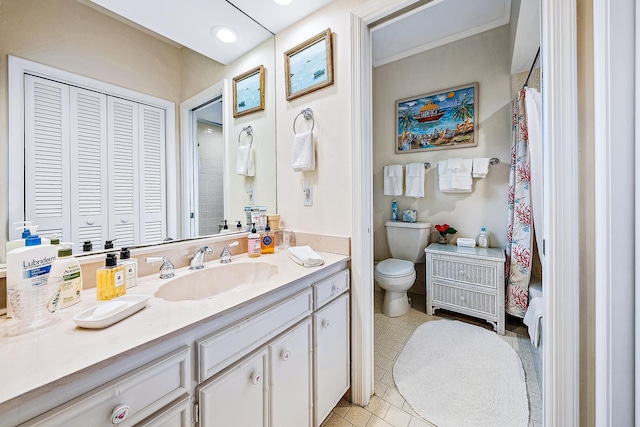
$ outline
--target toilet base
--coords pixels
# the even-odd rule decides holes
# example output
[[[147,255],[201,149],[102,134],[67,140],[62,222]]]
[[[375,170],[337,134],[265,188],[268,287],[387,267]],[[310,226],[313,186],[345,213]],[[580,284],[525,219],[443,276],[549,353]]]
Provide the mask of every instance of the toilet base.
[[[409,309],[410,305],[408,300],[408,296],[406,291],[402,292],[396,292],[385,290],[382,308],[382,313],[388,317],[396,317],[404,315]]]

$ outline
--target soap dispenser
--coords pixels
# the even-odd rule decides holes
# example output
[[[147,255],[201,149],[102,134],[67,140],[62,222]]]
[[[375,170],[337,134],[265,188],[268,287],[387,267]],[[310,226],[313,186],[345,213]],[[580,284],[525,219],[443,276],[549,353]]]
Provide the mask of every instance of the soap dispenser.
[[[271,234],[269,225],[267,224],[265,228],[265,231],[261,238],[261,254],[274,254],[274,242],[273,235]]]
[[[255,223],[252,223],[252,228],[251,232],[248,236],[248,255],[250,258],[259,257],[261,253],[261,241],[260,234],[258,234],[255,227]]]
[[[105,266],[101,267],[96,270],[96,277],[97,299],[100,300],[109,300],[126,294],[126,284],[125,267],[121,265],[118,265],[116,253],[107,253],[105,261]]]
[[[138,267],[136,258],[131,259],[129,248],[123,247],[120,253],[120,259],[117,265],[121,265],[125,267],[125,273],[126,287],[127,289],[132,287],[137,286],[138,276]]]

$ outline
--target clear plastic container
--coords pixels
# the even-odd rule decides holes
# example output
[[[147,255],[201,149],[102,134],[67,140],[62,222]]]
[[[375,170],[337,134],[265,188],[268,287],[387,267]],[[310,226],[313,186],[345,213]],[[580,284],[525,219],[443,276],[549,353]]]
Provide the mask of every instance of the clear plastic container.
[[[53,314],[58,309],[63,281],[61,277],[38,276],[32,278],[23,280],[8,287],[7,291],[13,312],[13,317],[15,325],[8,329],[6,335],[12,336],[24,334],[41,328],[54,322],[59,319]]]

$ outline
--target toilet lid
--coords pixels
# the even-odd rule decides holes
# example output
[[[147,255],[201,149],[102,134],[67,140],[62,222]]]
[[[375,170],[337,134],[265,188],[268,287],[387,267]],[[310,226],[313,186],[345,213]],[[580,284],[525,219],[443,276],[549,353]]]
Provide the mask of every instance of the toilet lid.
[[[383,261],[377,264],[376,271],[380,274],[388,276],[401,276],[411,274],[415,271],[413,263],[409,261],[390,258]]]

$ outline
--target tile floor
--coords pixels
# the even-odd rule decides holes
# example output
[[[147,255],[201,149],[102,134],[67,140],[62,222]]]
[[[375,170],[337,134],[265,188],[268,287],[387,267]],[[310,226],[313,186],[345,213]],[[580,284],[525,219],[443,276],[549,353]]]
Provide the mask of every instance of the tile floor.
[[[426,314],[424,296],[412,295],[412,307],[407,314],[396,318],[388,318],[381,313],[382,299],[382,292],[375,292],[375,393],[366,407],[351,405],[348,400],[348,393],[338,404],[321,427],[433,427],[434,425],[425,420],[415,413],[396,388],[392,375],[393,366],[408,339],[417,327],[427,321],[445,318],[461,320],[491,329],[491,325],[483,321],[454,313],[438,310],[433,317]],[[529,402],[530,416],[529,427],[542,427],[542,365],[536,349],[532,347],[525,327],[520,320],[507,317],[506,334],[502,338],[511,345],[521,358],[525,373]]]

